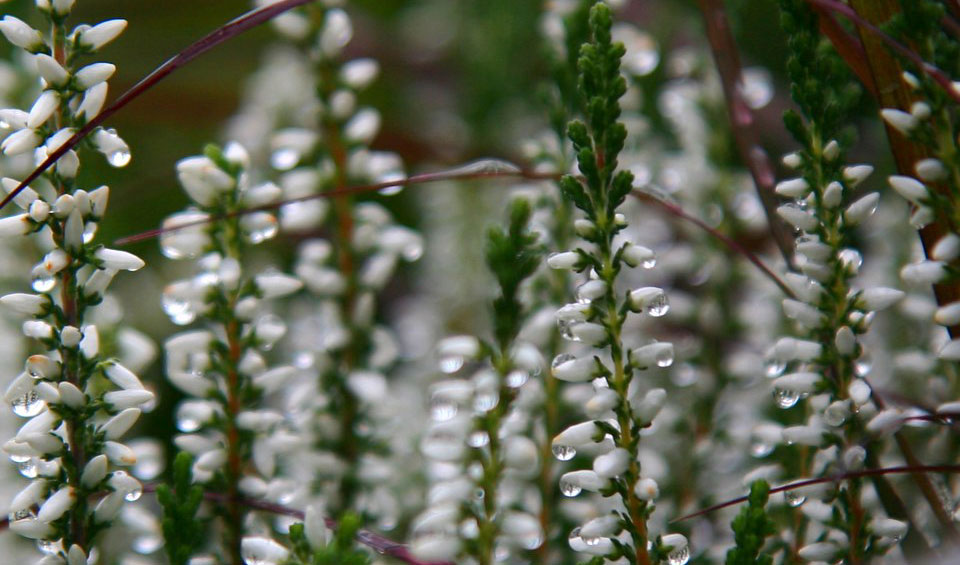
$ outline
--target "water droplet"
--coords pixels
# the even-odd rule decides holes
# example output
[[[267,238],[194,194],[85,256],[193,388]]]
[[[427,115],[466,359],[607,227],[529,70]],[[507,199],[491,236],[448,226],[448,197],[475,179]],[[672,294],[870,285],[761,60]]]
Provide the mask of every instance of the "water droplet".
[[[603,538],[600,536],[580,536],[585,545],[593,547],[598,546],[601,542]]]
[[[476,520],[472,518],[468,518],[461,523],[460,528],[460,535],[465,539],[476,539],[479,534],[479,526]]]
[[[505,380],[506,385],[511,388],[518,388],[524,385],[529,380],[529,373],[521,369],[516,369],[506,375]]]
[[[782,389],[776,389],[774,393],[774,399],[777,406],[782,409],[789,409],[796,405],[801,396],[798,392],[792,390]]]
[[[581,529],[580,527],[577,527],[572,530],[571,531],[569,535],[569,540],[571,541],[575,541],[580,539],[580,535]]]
[[[422,240],[418,237],[416,241],[412,241],[403,247],[401,251],[401,255],[405,261],[412,262],[416,261],[422,257],[424,250],[424,246]]]
[[[847,248],[840,251],[838,257],[840,261],[847,269],[855,274],[858,272],[863,262],[862,255],[855,249]]]
[[[540,532],[536,532],[523,536],[519,541],[521,546],[527,550],[534,550],[540,547],[544,541],[543,537]]]
[[[50,540],[38,539],[36,544],[39,551],[47,555],[55,555],[62,551],[62,540]]]
[[[39,472],[37,459],[32,457],[28,459],[17,463],[18,470],[22,476],[32,479],[37,477]]]
[[[485,498],[485,493],[484,489],[478,487],[478,488],[474,489],[473,494],[473,498],[477,500],[481,500]]]
[[[32,417],[38,415],[46,407],[45,402],[41,400],[38,393],[34,388],[12,401],[11,408],[14,414],[21,417]]]
[[[35,513],[30,509],[22,509],[8,514],[8,518],[11,523],[23,520],[28,520],[35,519]]]
[[[551,368],[555,368],[562,364],[576,359],[576,357],[571,354],[564,353],[556,356],[553,360],[551,364]]]
[[[244,237],[252,244],[259,244],[276,236],[279,229],[279,224],[276,218],[271,214],[262,212],[247,215],[241,220],[241,224]]]
[[[456,372],[462,368],[464,364],[464,357],[457,355],[448,355],[440,357],[438,365],[442,373],[451,374]]]
[[[758,441],[753,443],[752,444],[750,450],[752,456],[756,458],[762,458],[767,456],[774,451],[775,445]]]
[[[33,278],[31,285],[34,291],[39,292],[49,292],[56,286],[56,280],[54,277],[43,274]]]
[[[641,262],[641,267],[648,270],[652,269],[656,266],[657,262],[656,257],[651,257],[646,259]]]
[[[658,351],[656,355],[655,361],[658,366],[662,368],[668,367],[672,365],[674,361],[674,351],[673,347],[665,347]]]
[[[805,502],[807,498],[803,495],[794,490],[788,490],[784,492],[785,499],[788,505],[795,508],[801,506]]]
[[[163,545],[163,539],[159,536],[151,533],[141,535],[135,538],[132,545],[135,552],[142,554],[150,554],[159,550]]]
[[[562,494],[567,497],[575,497],[582,492],[582,488],[577,484],[571,482],[562,477],[559,482],[559,487]]]
[[[197,313],[189,300],[184,300],[165,292],[162,296],[162,308],[174,324],[179,325],[187,325],[193,322],[197,318]]]
[[[489,435],[484,431],[476,431],[471,433],[467,441],[468,445],[475,448],[480,448],[486,446],[489,442]]]
[[[404,187],[403,185],[391,185],[378,190],[379,194],[387,196],[391,196],[396,195],[403,191]]]
[[[110,152],[107,156],[107,159],[111,166],[118,168],[124,167],[131,162],[131,154],[129,150],[125,149],[121,149]]]
[[[451,176],[470,175],[506,174],[513,173],[518,173],[522,170],[516,165],[507,161],[499,159],[481,159],[466,164],[446,172]]]
[[[176,418],[176,424],[178,429],[183,432],[188,433],[194,432],[200,429],[202,423],[199,419],[181,415]]]
[[[552,445],[552,452],[555,458],[560,461],[567,461],[571,460],[575,456],[577,452],[575,447],[564,445]]]
[[[83,243],[91,243],[94,239],[98,230],[98,224],[94,222],[88,222],[85,226],[82,236]]]
[[[129,502],[134,502],[140,499],[143,493],[142,487],[138,486],[138,487],[128,492],[124,495],[124,499]]]
[[[442,422],[451,420],[458,414],[458,407],[456,403],[445,401],[433,401],[431,404],[431,418],[436,422]]]
[[[293,148],[288,147],[279,149],[273,152],[270,157],[271,166],[278,170],[284,171],[294,168],[299,162],[301,157],[300,152]]]
[[[772,100],[774,92],[769,71],[761,67],[751,67],[743,70],[738,88],[746,104],[752,109],[759,109],[764,107]]]
[[[686,545],[667,554],[667,561],[668,565],[684,565],[690,560],[690,551],[689,546]]]
[[[768,360],[765,366],[765,375],[769,378],[775,378],[783,374],[787,366],[787,362],[773,358]]]
[[[838,427],[844,424],[846,420],[848,412],[846,405],[835,403],[830,405],[824,410],[823,419],[826,424],[833,427]]]
[[[872,360],[868,354],[864,354],[854,362],[854,372],[857,376],[861,377],[865,377],[869,374],[872,368]]]
[[[666,294],[660,294],[648,303],[646,313],[652,317],[662,317],[670,310],[669,301]]]
[[[477,395],[474,400],[473,407],[477,412],[485,413],[491,410],[497,406],[499,402],[499,395],[495,392],[489,392],[483,393]]]
[[[576,341],[577,339],[573,334],[571,330],[574,323],[579,323],[573,320],[563,319],[557,319],[557,326],[562,338],[573,341]]]

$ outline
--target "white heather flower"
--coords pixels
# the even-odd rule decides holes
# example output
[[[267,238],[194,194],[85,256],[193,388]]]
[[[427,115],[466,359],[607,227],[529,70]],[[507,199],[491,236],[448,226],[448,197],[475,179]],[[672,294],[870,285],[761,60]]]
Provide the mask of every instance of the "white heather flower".
[[[818,426],[801,425],[803,426],[795,426],[787,427],[782,430],[782,436],[784,441],[788,444],[797,444],[816,447],[822,445],[824,430]]]
[[[121,389],[126,390],[143,390],[144,386],[138,377],[131,371],[119,363],[111,362],[105,366],[104,371],[108,379]]]
[[[244,537],[241,541],[241,552],[245,562],[250,563],[278,563],[286,559],[290,552],[283,546],[274,540],[264,537],[257,536],[255,537]]]
[[[119,514],[123,507],[124,501],[124,496],[119,493],[110,493],[102,499],[95,508],[93,513],[95,522],[102,524],[110,522]]]
[[[952,326],[960,324],[960,300],[943,306],[938,308],[934,316],[934,320],[937,324],[945,326]],[[4,302],[1,298],[0,302]]]
[[[578,470],[565,473],[560,478],[561,489],[566,485],[579,488],[586,491],[596,492],[606,487],[609,483],[607,480],[600,477],[592,470]]]
[[[41,505],[37,515],[38,521],[49,523],[55,521],[68,511],[76,503],[76,492],[72,486],[65,486],[52,495]]]
[[[822,198],[823,205],[829,208],[835,208],[841,205],[843,193],[843,185],[836,181],[831,181],[824,190]]]
[[[659,307],[666,298],[664,291],[658,287],[643,287],[630,291],[628,298],[629,307],[635,312],[641,312],[653,306]]]
[[[806,545],[799,549],[798,554],[800,557],[808,561],[832,561],[840,550],[837,545],[831,542],[818,542]]]
[[[569,330],[576,340],[581,341],[589,345],[595,346],[603,342],[607,337],[606,331],[605,327],[599,324],[585,322],[571,325]]]
[[[875,518],[871,523],[871,528],[875,534],[885,537],[900,539],[905,535],[908,529],[908,524],[902,521],[889,518]]]
[[[127,408],[112,417],[99,427],[99,431],[104,434],[104,437],[109,440],[119,439],[135,424],[141,413],[140,409],[132,408]]]
[[[105,81],[90,88],[86,91],[82,100],[75,113],[76,116],[91,119],[99,114],[105,103],[109,88]]]
[[[370,108],[364,108],[359,111],[344,125],[343,132],[344,138],[349,142],[365,144],[369,144],[376,136],[380,128],[381,122],[380,114],[377,110]]]
[[[665,403],[667,394],[665,390],[661,388],[655,388],[650,390],[641,398],[632,400],[631,405],[634,411],[635,420],[642,426],[649,425],[661,411]]]
[[[814,307],[808,304],[792,299],[784,299],[782,303],[786,316],[810,327],[816,327],[823,320],[823,315]]]
[[[16,155],[28,152],[33,150],[43,142],[42,136],[33,129],[23,128],[6,137],[0,145],[0,149],[7,155]]]
[[[608,514],[593,519],[585,523],[580,530],[580,537],[588,539],[592,539],[610,537],[617,533],[620,527],[618,515]]]
[[[554,253],[547,258],[547,263],[550,268],[557,269],[577,269],[583,266],[581,255],[575,251]]]
[[[22,332],[27,337],[37,339],[48,339],[53,337],[54,331],[52,326],[48,323],[37,320],[27,320],[22,326]]]
[[[54,530],[51,524],[35,519],[24,519],[14,521],[10,523],[9,528],[12,532],[27,538],[40,540],[47,539],[54,534]]]
[[[26,127],[33,129],[37,129],[49,119],[57,109],[60,103],[59,95],[56,91],[48,90],[42,93],[34,103],[29,112],[27,120]]]
[[[819,223],[818,219],[809,211],[800,208],[793,204],[787,204],[781,206],[776,209],[777,212],[783,219],[796,228],[804,231],[811,232],[815,230]]]
[[[631,243],[625,243],[622,249],[622,258],[630,267],[645,266],[650,266],[657,259],[654,251],[644,246]]]
[[[842,355],[851,355],[854,353],[857,343],[856,337],[852,330],[847,326],[843,326],[837,330],[834,341],[838,351]]]
[[[915,171],[920,179],[930,182],[937,182],[945,179],[949,173],[946,167],[939,159],[933,158],[926,158],[918,161],[915,165]]]
[[[103,268],[117,271],[120,270],[135,271],[140,269],[145,265],[144,261],[135,255],[124,251],[105,248],[100,248],[94,254],[95,258],[103,263]]]
[[[850,398],[856,405],[860,406],[866,404],[869,400],[872,393],[869,385],[865,381],[858,379],[850,383],[848,387],[848,393]]]
[[[91,489],[95,487],[106,478],[108,470],[108,463],[107,458],[104,454],[99,454],[90,459],[84,468],[81,477],[81,484],[86,488]]]
[[[617,477],[621,475],[627,470],[630,460],[630,453],[625,449],[621,448],[617,448],[609,452],[598,456],[594,459],[593,466],[594,471],[600,478],[609,479]]]
[[[783,164],[787,167],[791,169],[797,169],[802,165],[803,161],[802,157],[799,153],[795,152],[791,152],[783,156],[781,160]]]
[[[455,559],[460,552],[461,544],[460,539],[453,535],[432,534],[428,535],[415,536],[411,544],[411,553],[419,559],[427,561],[451,561]]]
[[[348,15],[342,9],[333,9],[326,12],[324,19],[323,27],[320,33],[319,45],[324,55],[331,58],[336,56],[340,51],[353,38],[353,29],[351,21]]]
[[[793,178],[778,183],[775,188],[776,193],[782,196],[793,198],[801,198],[806,196],[810,192],[810,187],[806,180],[802,178]]]
[[[365,88],[374,81],[379,73],[379,65],[376,60],[368,58],[361,58],[352,60],[344,64],[341,69],[340,74],[341,80],[350,87],[356,90],[361,90]]]
[[[686,537],[681,534],[673,533],[662,536],[661,541],[664,546],[669,546],[673,548],[670,553],[678,552],[681,551],[688,546],[688,541]]]
[[[203,206],[208,206],[212,204],[219,193],[232,189],[235,184],[234,178],[218,167],[211,159],[201,156],[195,156],[180,160],[177,164],[177,172],[179,181],[191,199]]]
[[[635,366],[639,368],[644,369],[655,366],[660,367],[666,367],[672,365],[674,358],[674,348],[672,343],[668,342],[656,342],[642,346],[631,351],[631,358]]]
[[[33,316],[42,316],[48,311],[51,305],[50,298],[46,295],[29,294],[25,293],[14,293],[0,297],[0,303],[18,313]]]
[[[864,196],[853,203],[844,211],[844,221],[846,225],[853,226],[858,225],[867,219],[876,211],[879,200],[879,193],[874,192]]]
[[[903,299],[906,294],[901,290],[883,287],[873,287],[863,291],[859,298],[863,306],[866,310],[875,311],[883,310],[892,306]]]
[[[77,85],[81,90],[86,90],[109,79],[115,73],[116,69],[115,65],[108,63],[93,63],[82,68],[77,71],[74,78]],[[93,135],[95,142],[100,148],[101,144],[97,139],[101,136],[100,132],[109,132],[102,129]]]
[[[893,189],[904,198],[916,204],[921,204],[930,197],[929,191],[923,183],[911,177],[897,175],[889,176],[888,182]]]
[[[798,372],[784,375],[775,379],[773,384],[778,390],[790,391],[809,394],[815,392],[817,385],[821,380],[820,374],[811,372]]]
[[[953,260],[960,256],[960,236],[954,233],[949,233],[938,240],[934,246],[931,253],[931,257],[936,260],[941,261],[948,262]]]
[[[14,16],[6,15],[0,23],[0,30],[9,42],[16,46],[29,51],[38,51],[46,45],[40,32]]]
[[[907,265],[901,269],[900,275],[903,280],[910,283],[919,284],[933,284],[942,281],[947,275],[944,263],[937,261],[922,261],[918,263]]]
[[[856,187],[870,176],[874,170],[873,166],[865,164],[856,165],[848,166],[843,169],[843,177],[849,187],[852,188]]]
[[[578,359],[571,359],[563,362],[553,367],[553,376],[558,379],[568,382],[587,382],[593,379],[597,373],[597,366],[594,357],[583,357]]]
[[[647,477],[641,479],[635,484],[634,492],[639,499],[646,501],[653,501],[659,497],[659,488],[657,482],[651,478]]]
[[[467,335],[447,337],[441,340],[436,347],[437,356],[441,358],[455,356],[459,357],[474,358],[478,356],[480,352],[480,342],[476,337]]]
[[[319,549],[325,547],[330,540],[331,534],[322,515],[314,505],[309,505],[305,513],[304,528],[304,532],[308,542],[313,549]]]
[[[941,359],[948,361],[956,361],[960,360],[960,339],[949,340],[945,345],[944,344],[938,352],[937,356]]]
[[[600,430],[592,421],[571,425],[561,432],[553,439],[552,444],[556,446],[578,447],[595,442]]]
[[[881,116],[888,124],[903,134],[908,136],[919,124],[919,120],[914,116],[902,110],[887,108],[881,110]]]
[[[35,56],[35,62],[38,72],[41,76],[48,84],[58,88],[65,86],[70,77],[68,71],[52,56],[45,54],[39,54]]]
[[[127,26],[127,21],[122,19],[107,20],[83,31],[79,36],[79,42],[81,46],[92,51],[98,50],[118,37],[124,30]]]

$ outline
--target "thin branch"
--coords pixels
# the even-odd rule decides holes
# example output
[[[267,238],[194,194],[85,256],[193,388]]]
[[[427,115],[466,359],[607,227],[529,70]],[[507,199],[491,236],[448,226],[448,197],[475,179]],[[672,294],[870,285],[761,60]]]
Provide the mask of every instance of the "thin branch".
[[[125,92],[75,133],[64,143],[54,151],[13,190],[0,203],[0,210],[4,207],[37,178],[96,128],[122,108],[152,88],[165,78],[197,57],[226,41],[248,30],[264,23],[283,13],[314,0],[284,0],[247,13],[225,24],[189,46],[161,65]]]
[[[798,481],[770,489],[770,494],[789,491],[813,485],[831,482],[839,482],[848,479],[898,474],[945,473],[960,473],[960,465],[907,465],[848,472],[836,475]],[[676,523],[707,514],[725,508],[737,505],[748,500],[748,496],[741,496],[674,519],[670,523]]]
[[[733,135],[740,157],[750,173],[770,227],[771,234],[787,265],[793,267],[793,246],[789,231],[781,219],[776,215],[775,176],[769,157],[758,141],[753,113],[743,96],[740,86],[742,82],[742,71],[734,38],[721,0],[698,0],[703,15],[707,36],[722,84]]]
[[[507,178],[523,178],[531,180],[557,180],[560,175],[556,173],[543,173],[512,168],[506,170],[500,162],[494,161],[501,170],[473,170],[478,166],[483,166],[484,162],[480,161],[475,164],[470,164],[452,170],[414,175],[406,178],[371,184],[351,186],[296,198],[238,210],[225,215],[187,222],[164,228],[158,228],[123,237],[114,241],[114,245],[122,246],[158,237],[165,234],[224,220],[256,212],[275,210],[289,204],[333,197],[380,191],[386,188],[412,185],[443,181]],[[794,293],[784,281],[755,254],[732,238],[720,232],[702,220],[684,211],[680,206],[655,197],[636,189],[632,194],[636,198],[653,203],[672,215],[693,224],[718,240],[736,254],[741,255],[754,265],[789,297],[795,297]]]
[[[855,9],[836,0],[806,0],[809,4],[827,9],[843,15],[862,29],[866,30],[880,38],[884,43],[895,51],[915,64],[920,71],[929,76],[956,102],[960,104],[960,90],[954,88],[951,80],[947,74],[932,64],[925,61],[921,56],[886,33],[876,25],[859,15]]]

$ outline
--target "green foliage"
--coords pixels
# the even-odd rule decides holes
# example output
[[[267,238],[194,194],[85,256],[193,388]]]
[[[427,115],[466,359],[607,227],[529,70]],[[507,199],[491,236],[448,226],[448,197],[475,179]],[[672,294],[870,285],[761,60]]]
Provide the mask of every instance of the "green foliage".
[[[759,480],[752,483],[747,505],[743,507],[732,523],[736,545],[727,552],[725,565],[772,565],[772,557],[760,554],[765,538],[777,533],[776,523],[766,514],[765,508],[769,495],[769,486],[764,480]]]
[[[357,514],[347,513],[340,520],[332,538],[325,546],[318,548],[311,547],[306,537],[304,524],[300,523],[292,525],[289,532],[292,551],[292,557],[287,561],[287,565],[367,565],[372,562],[370,556],[365,552],[357,548],[355,540],[361,526],[361,519]]]
[[[633,178],[631,172],[621,171],[616,173],[618,155],[623,148],[626,137],[626,127],[617,121],[621,113],[619,100],[626,91],[626,83],[620,72],[620,61],[625,52],[623,45],[611,41],[612,16],[610,8],[599,2],[590,11],[589,23],[592,39],[581,47],[578,65],[580,73],[579,92],[585,103],[585,121],[575,120],[568,125],[568,136],[573,143],[580,170],[586,179],[587,190],[575,187],[572,181],[565,178],[561,184],[564,194],[589,216],[606,233],[610,233],[608,220],[630,191]]]
[[[531,208],[528,200],[518,199],[511,204],[509,224],[506,230],[498,226],[489,228],[486,250],[486,262],[499,283],[501,294],[494,300],[494,332],[497,340],[501,347],[510,342],[520,329],[525,309],[518,296],[519,285],[534,273],[539,266],[542,254],[542,246],[537,244],[538,236],[527,229],[531,214]]]
[[[817,17],[804,0],[781,0],[781,24],[788,38],[787,42],[790,55],[786,66],[791,85],[791,96],[799,107],[801,113],[814,128],[821,138],[835,138],[846,127],[848,116],[859,100],[861,91],[845,64],[819,32]],[[807,135],[799,135],[797,121],[791,117],[786,126],[800,142],[805,142]]]
[[[193,461],[189,453],[179,452],[173,462],[173,488],[166,484],[162,484],[157,487],[156,494],[163,511],[161,526],[165,541],[165,549],[171,565],[186,565],[201,546],[206,536],[206,525],[204,521],[197,519],[197,512],[203,497],[203,489],[198,485],[192,484],[192,475],[191,468]]]

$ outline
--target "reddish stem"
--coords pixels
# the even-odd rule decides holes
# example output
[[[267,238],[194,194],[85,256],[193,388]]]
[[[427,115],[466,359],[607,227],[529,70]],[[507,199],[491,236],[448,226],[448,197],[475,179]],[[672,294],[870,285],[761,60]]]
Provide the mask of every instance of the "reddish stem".
[[[192,60],[222,43],[287,11],[314,0],[282,0],[276,3],[246,13],[222,26],[189,46],[161,65],[120,96],[112,103],[82,127],[39,165],[12,191],[0,201],[0,210],[4,207],[37,178],[101,124],[132,101],[148,91],[165,78]]]

